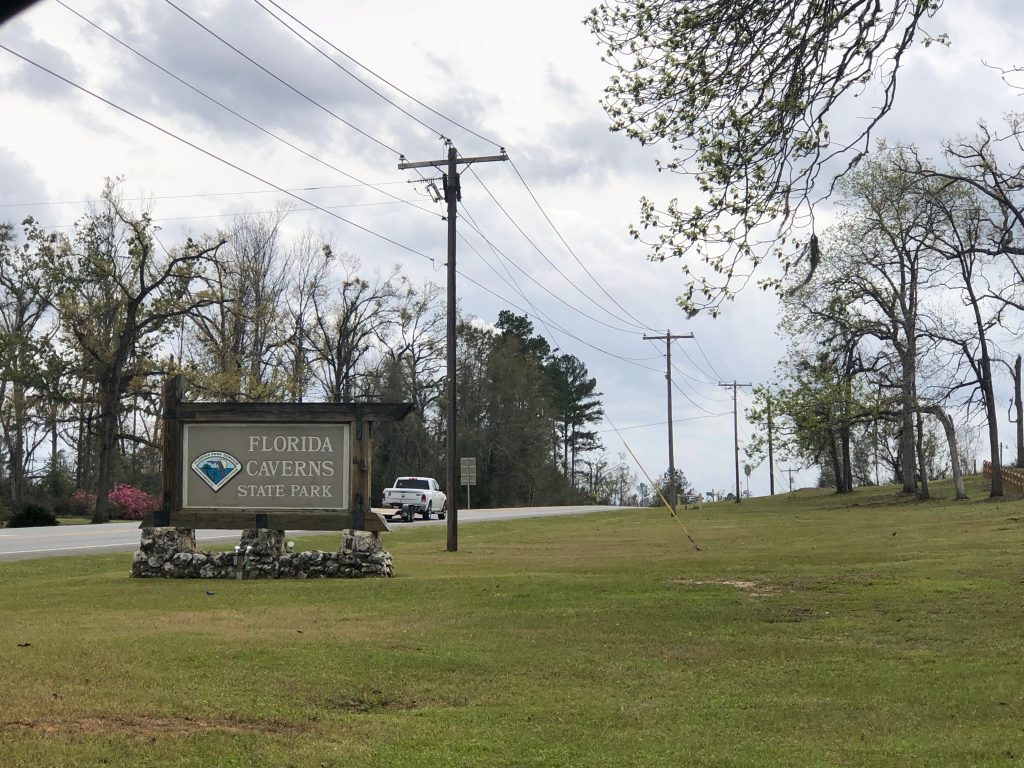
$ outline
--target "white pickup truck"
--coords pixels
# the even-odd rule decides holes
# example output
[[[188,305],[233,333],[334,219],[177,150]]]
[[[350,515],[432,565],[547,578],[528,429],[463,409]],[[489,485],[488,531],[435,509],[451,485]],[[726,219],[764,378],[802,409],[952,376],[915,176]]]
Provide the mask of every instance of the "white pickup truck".
[[[395,478],[394,486],[383,490],[382,506],[388,510],[387,514],[392,521],[398,518],[411,523],[416,514],[421,514],[424,519],[430,519],[431,513],[436,514],[439,519],[445,519],[447,511],[446,495],[440,490],[437,481],[433,478],[407,476]]]

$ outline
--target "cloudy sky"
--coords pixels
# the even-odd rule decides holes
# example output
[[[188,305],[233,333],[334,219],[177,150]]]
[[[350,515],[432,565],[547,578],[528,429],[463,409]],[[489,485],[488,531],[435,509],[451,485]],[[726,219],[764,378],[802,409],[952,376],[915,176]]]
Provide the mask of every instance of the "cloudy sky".
[[[281,17],[325,51],[331,50],[265,0],[125,0],[44,0],[0,28],[0,43],[162,129],[145,124],[0,50],[0,218],[16,222],[29,213],[48,226],[72,225],[109,176],[123,176],[125,196],[149,198],[164,241],[216,229],[237,212],[269,210],[286,199],[299,209],[318,205],[334,212],[296,211],[290,226],[324,229],[369,272],[399,265],[414,279],[444,282],[445,226],[415,172],[397,170],[401,155],[412,161],[442,158],[440,134],[452,138],[462,156],[494,155],[503,146],[512,162],[481,164],[463,175],[459,294],[462,311],[492,323],[502,307],[527,314],[553,345],[582,359],[599,382],[607,414],[650,474],[657,476],[667,468],[664,343],[643,341],[644,334],[695,334],[673,344],[676,463],[700,491],[733,488],[732,396],[719,382],[765,383],[784,350],[775,333],[776,303],[753,288],[727,307],[722,317],[688,320],[673,302],[682,281],[678,263],[652,263],[626,232],[644,193],[661,202],[690,192],[679,178],[656,173],[657,147],[644,149],[609,130],[599,100],[610,73],[583,21],[593,2],[523,0],[509,4],[383,0],[373,3],[279,0],[279,6],[348,55],[333,63],[280,22]],[[1017,63],[1013,34],[1024,22],[1024,5],[1012,0],[955,0],[926,28],[930,34],[950,33],[952,47],[915,48],[900,79],[897,109],[883,125],[881,135],[934,150],[942,138],[971,134],[979,118],[996,123],[1021,98],[982,62],[1007,67]],[[755,469],[748,486],[754,494],[768,493],[768,465]],[[611,458],[625,450],[619,436],[609,430],[602,435]],[[841,113],[853,125],[864,117],[853,101]],[[794,474],[796,485],[813,483],[815,471]],[[785,465],[776,469],[777,485],[785,488]],[[740,420],[741,441],[751,432]]]

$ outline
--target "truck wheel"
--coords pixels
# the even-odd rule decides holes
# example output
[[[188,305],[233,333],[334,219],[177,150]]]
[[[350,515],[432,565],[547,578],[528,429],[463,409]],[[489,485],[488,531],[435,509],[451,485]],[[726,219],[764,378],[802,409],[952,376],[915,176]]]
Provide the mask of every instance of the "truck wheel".
[[[427,507],[423,513],[423,519],[430,520],[432,512],[432,503],[428,503]]]
[[[447,510],[447,505],[446,501],[441,510],[438,513],[438,519],[442,520],[446,518]]]

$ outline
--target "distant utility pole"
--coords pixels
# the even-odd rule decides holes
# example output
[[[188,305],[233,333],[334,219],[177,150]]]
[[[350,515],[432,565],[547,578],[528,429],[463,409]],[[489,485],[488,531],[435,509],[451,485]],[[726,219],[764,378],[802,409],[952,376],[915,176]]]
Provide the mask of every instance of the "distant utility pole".
[[[677,495],[674,458],[673,423],[671,364],[671,343],[673,339],[693,338],[693,334],[673,335],[669,329],[664,336],[643,336],[643,340],[664,340],[666,344],[666,370],[667,392],[668,426],[669,485],[668,489],[670,505],[674,513],[677,503]]]
[[[769,390],[766,395],[767,413],[767,423],[768,451],[770,475],[770,495],[774,497],[775,493],[774,459],[773,442],[773,430],[772,413],[771,409],[772,403],[771,394]]]
[[[734,381],[733,383],[720,383],[719,386],[724,387],[731,387],[733,391],[734,411],[734,436],[735,458],[735,480],[736,490],[735,499],[736,503],[740,503],[740,481],[739,458],[738,419],[737,392],[738,387],[749,387],[753,385],[749,384],[740,384]]]
[[[457,204],[461,199],[459,165],[469,166],[474,163],[504,161],[509,160],[503,148],[500,155],[460,158],[454,145],[449,140],[447,159],[412,162],[405,162],[404,156],[398,166],[399,170],[433,167],[447,170],[443,174],[444,197],[447,204],[447,286],[446,413],[447,428],[446,441],[446,491],[448,496],[447,529],[447,551],[457,551],[458,489],[456,438],[456,234]]]

